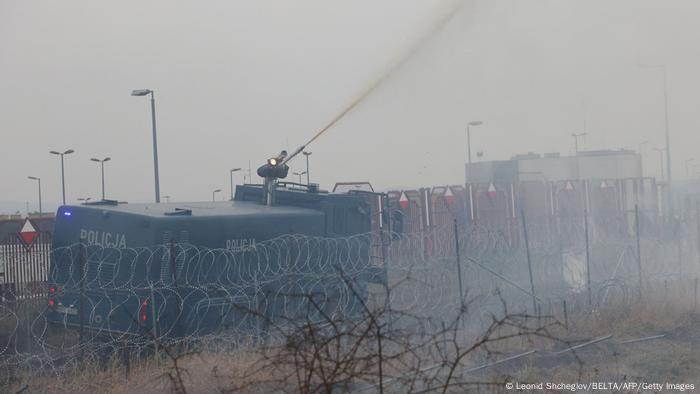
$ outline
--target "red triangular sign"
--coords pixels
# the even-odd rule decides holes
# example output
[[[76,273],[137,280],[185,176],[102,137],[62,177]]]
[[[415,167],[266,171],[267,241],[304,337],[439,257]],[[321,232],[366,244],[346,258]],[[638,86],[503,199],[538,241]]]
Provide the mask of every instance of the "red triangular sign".
[[[497,196],[497,191],[493,183],[490,183],[490,184],[487,191],[489,196],[489,197],[494,198]]]
[[[444,195],[445,200],[446,204],[451,205],[453,204],[455,199],[454,195],[449,187],[448,187]]]
[[[27,217],[19,233],[20,237],[27,247],[31,247],[36,239],[38,237],[39,233],[32,223],[31,223]]]
[[[403,209],[407,209],[409,206],[409,201],[405,192],[402,192],[400,197],[399,200],[399,204],[402,210]]]

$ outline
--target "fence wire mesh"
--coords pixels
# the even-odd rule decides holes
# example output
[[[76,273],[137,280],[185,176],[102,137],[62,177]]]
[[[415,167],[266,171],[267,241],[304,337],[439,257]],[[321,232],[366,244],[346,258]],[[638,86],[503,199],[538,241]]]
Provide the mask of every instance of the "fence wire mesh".
[[[0,309],[0,380],[8,385],[22,374],[58,374],[80,369],[86,363],[101,363],[116,357],[145,357],[165,348],[204,347],[218,351],[234,350],[242,346],[280,344],[289,340],[288,333],[303,326],[327,327],[362,320],[382,309],[386,325],[410,339],[427,337],[460,320],[470,333],[485,329],[506,303],[511,311],[532,315],[557,314],[565,301],[571,313],[599,308],[613,302],[627,305],[661,281],[698,276],[698,239],[693,222],[679,223],[675,237],[660,238],[652,225],[642,225],[638,233],[629,215],[605,222],[590,220],[586,238],[586,223],[569,223],[553,236],[550,224],[528,226],[529,242],[513,241],[513,229],[443,226],[415,233],[376,232],[341,238],[327,238],[287,235],[237,250],[213,249],[179,242],[138,248],[116,248],[79,244],[50,250],[51,269],[37,296],[18,294],[3,299]],[[637,252],[637,237],[640,242],[641,257]]]

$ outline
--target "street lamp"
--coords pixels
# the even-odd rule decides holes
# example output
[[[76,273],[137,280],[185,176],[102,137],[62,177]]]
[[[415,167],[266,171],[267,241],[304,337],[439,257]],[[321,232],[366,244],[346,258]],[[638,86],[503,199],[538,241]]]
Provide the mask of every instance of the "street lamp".
[[[641,156],[642,152],[642,149],[643,145],[647,144],[650,141],[646,140],[643,140],[645,141],[641,141],[638,145],[638,152]]]
[[[586,131],[582,133],[572,133],[571,136],[574,137],[575,145],[575,153],[577,156],[579,151],[578,146],[578,137],[583,137],[587,135]]]
[[[667,177],[669,184],[672,178],[671,167],[670,138],[668,116],[668,104],[667,81],[667,73],[666,66],[662,64],[658,65],[638,64],[640,68],[661,70],[663,78],[664,100],[664,119],[665,133],[665,137],[666,163],[666,167]]]
[[[467,124],[467,137],[468,159],[468,163],[471,164],[471,154],[470,135],[470,127],[473,126],[479,126],[483,124],[483,122],[481,121],[472,121]]]
[[[301,180],[302,175],[307,174],[307,171],[302,171],[304,172],[293,172],[293,175],[297,175],[299,177],[299,181],[300,185],[302,182],[302,178]],[[308,182],[307,183],[308,185]]]
[[[311,183],[310,182],[309,167],[309,156],[313,153],[311,152],[304,151],[302,152],[306,157],[306,166],[307,184]]]
[[[217,190],[213,190],[212,195],[212,200],[214,203],[215,199],[215,194],[222,191],[220,190],[222,189],[215,189]]]
[[[36,180],[38,183],[38,191],[39,211],[39,217],[43,216],[42,215],[42,206],[41,187],[41,179],[38,177],[30,176],[26,177],[31,180]]]
[[[234,194],[233,179],[233,173],[241,170],[241,168],[235,168],[230,170],[230,176],[231,194],[231,202],[234,198]]]
[[[105,182],[104,167],[104,163],[111,160],[110,156],[105,158],[103,159],[91,158],[90,160],[101,164],[101,174],[102,194],[102,200],[105,200]]]
[[[673,194],[671,182],[672,178],[671,159],[670,137],[668,113],[668,101],[667,78],[667,70],[664,64],[657,65],[641,64],[637,64],[641,68],[660,70],[662,72],[664,96],[664,120],[665,132],[666,170],[668,186],[666,191],[668,204],[669,217],[673,217],[674,211]]]
[[[61,170],[62,192],[62,198],[63,204],[64,206],[66,202],[65,191],[65,182],[64,161],[64,155],[66,155],[71,154],[75,152],[72,148],[67,150],[63,152],[55,151],[50,151],[50,154],[59,155],[61,159]]]
[[[689,179],[690,177],[690,172],[688,164],[694,160],[694,158],[690,158],[685,161],[686,171],[686,175]]]
[[[468,180],[471,184],[471,166],[472,162],[471,157],[471,153],[470,132],[470,127],[473,126],[479,126],[483,124],[483,122],[481,121],[472,121],[467,124],[467,154],[469,171],[468,172]]]
[[[155,202],[160,203],[159,178],[158,156],[157,153],[157,144],[156,123],[155,108],[154,91],[149,89],[140,89],[138,90],[133,90],[131,94],[133,96],[143,96],[150,95],[151,104],[152,122],[153,146],[154,171],[155,187]]]
[[[654,148],[652,149],[658,152],[659,152],[660,158],[660,175],[662,181],[664,178],[663,159],[664,148]]]

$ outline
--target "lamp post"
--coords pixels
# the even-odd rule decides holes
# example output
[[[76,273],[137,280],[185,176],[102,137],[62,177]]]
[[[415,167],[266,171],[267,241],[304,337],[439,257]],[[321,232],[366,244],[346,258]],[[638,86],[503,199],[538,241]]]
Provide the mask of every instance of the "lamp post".
[[[43,216],[42,215],[42,205],[41,186],[41,179],[38,177],[30,176],[26,177],[31,180],[36,180],[38,183],[38,192],[39,212],[39,217]]]
[[[71,154],[75,152],[72,148],[62,152],[56,151],[51,151],[49,152],[50,154],[59,155],[61,159],[61,171],[62,193],[62,200],[64,206],[66,202],[65,191],[65,183],[64,160],[64,155],[66,155]]]
[[[302,182],[302,178],[301,180],[302,175],[307,174],[307,171],[302,171],[304,172],[293,172],[293,175],[297,175],[299,177],[299,181],[300,185]],[[308,185],[308,182],[307,183]]]
[[[312,153],[313,152],[302,151],[303,155],[305,155],[306,159],[306,168],[307,184],[311,183],[310,182],[309,167],[309,157]]]
[[[222,191],[220,190],[222,189],[217,189],[212,191],[212,201],[215,202],[215,194]]]
[[[479,126],[483,124],[483,122],[481,121],[472,121],[467,124],[467,156],[469,168],[468,180],[471,182],[471,166],[472,162],[471,155],[471,147],[470,128],[473,126]]]
[[[690,179],[690,175],[689,164],[690,162],[694,161],[694,158],[690,158],[685,161],[686,172],[686,176]]]
[[[647,140],[643,140],[645,141],[641,141],[638,145],[638,152],[641,156],[643,145],[647,144],[649,141]]]
[[[234,168],[230,170],[230,176],[231,194],[231,202],[234,198],[234,194],[233,179],[233,173],[241,170],[241,168]]]
[[[586,131],[581,133],[573,133],[570,135],[574,138],[575,144],[575,153],[577,156],[579,151],[578,146],[578,137],[583,137],[587,135]]]
[[[660,157],[660,176],[662,180],[664,179],[663,158],[664,148],[654,148],[652,149],[656,151],[659,153]]]
[[[104,163],[111,160],[111,158],[110,157],[106,157],[103,159],[91,158],[90,160],[101,164],[101,176],[102,196],[102,200],[105,200],[105,178],[104,167]]]
[[[667,190],[667,194],[669,217],[673,217],[674,212],[673,195],[671,182],[672,178],[671,161],[670,133],[669,130],[668,105],[667,74],[667,70],[665,64],[650,65],[648,64],[639,64],[638,66],[642,68],[659,70],[662,72],[663,82],[664,110],[665,143],[666,157],[666,176],[668,184]]]
[[[664,120],[665,134],[666,166],[667,178],[670,184],[672,177],[671,173],[670,134],[669,130],[668,107],[667,77],[667,73],[666,66],[663,64],[657,65],[639,64],[639,67],[648,69],[652,69],[661,70],[663,79],[664,101]]]
[[[154,91],[149,89],[140,89],[138,90],[133,90],[131,94],[133,96],[143,96],[150,95],[151,104],[153,148],[154,169],[155,191],[155,202],[160,203],[159,176],[158,158],[157,151],[157,144],[156,123],[155,108]]]

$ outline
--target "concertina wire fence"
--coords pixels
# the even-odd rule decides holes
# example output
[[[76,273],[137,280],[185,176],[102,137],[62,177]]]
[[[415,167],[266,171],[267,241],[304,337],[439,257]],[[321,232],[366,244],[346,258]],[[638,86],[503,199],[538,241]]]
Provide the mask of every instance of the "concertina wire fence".
[[[678,239],[658,239],[652,230],[640,231],[642,255],[638,258],[634,225],[621,232],[620,220],[614,225],[590,223],[586,243],[585,224],[577,223],[561,229],[558,237],[539,237],[538,226],[528,226],[529,243],[512,244],[502,230],[473,227],[467,230],[447,226],[420,233],[402,234],[379,232],[340,238],[325,238],[289,235],[258,243],[254,248],[238,251],[205,248],[188,244],[170,244],[139,248],[107,248],[77,244],[51,250],[51,259],[61,267],[50,274],[48,284],[59,282],[63,294],[81,294],[85,301],[84,330],[47,319],[47,296],[0,304],[0,365],[5,383],[21,371],[50,372],[79,367],[81,362],[101,360],[127,348],[131,355],[148,354],[157,346],[204,344],[234,348],[244,342],[273,342],[278,339],[270,326],[294,326],[297,321],[328,323],[329,319],[345,319],[382,306],[426,318],[419,326],[405,328],[430,332],[459,314],[468,300],[470,323],[476,327],[488,323],[482,317],[499,310],[504,299],[512,310],[539,313],[567,300],[571,313],[615,301],[626,303],[657,281],[697,274],[698,245],[692,222],[687,224]],[[145,297],[152,301],[148,322],[139,321],[139,304]],[[592,305],[587,302],[587,266],[590,266]],[[110,326],[113,316],[124,316],[125,307],[128,318],[119,318],[119,329]],[[177,311],[177,318],[152,319]],[[385,271],[386,284],[379,283]],[[57,270],[68,275],[55,277]],[[529,246],[530,266],[526,253]]]

